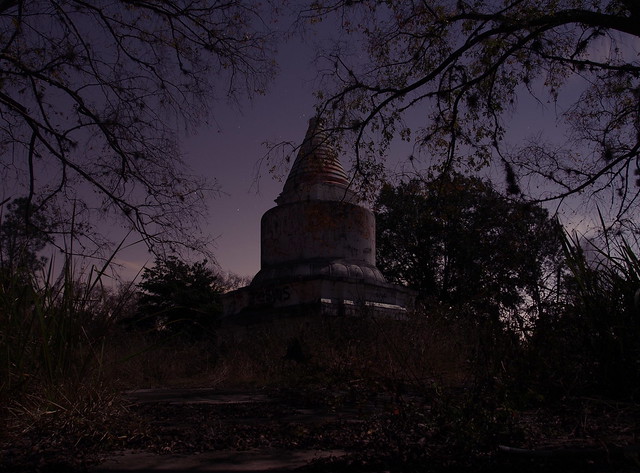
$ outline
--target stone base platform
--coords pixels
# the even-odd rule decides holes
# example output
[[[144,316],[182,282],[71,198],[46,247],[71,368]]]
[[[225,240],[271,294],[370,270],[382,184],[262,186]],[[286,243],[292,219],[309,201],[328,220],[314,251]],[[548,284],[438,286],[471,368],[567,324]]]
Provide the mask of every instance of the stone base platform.
[[[328,316],[364,316],[369,315],[381,317],[402,318],[411,310],[415,295],[412,290],[386,283],[374,283],[358,281],[339,280],[315,277],[317,278],[264,285],[251,285],[223,295],[223,318],[227,321],[259,320],[274,317],[311,315]]]

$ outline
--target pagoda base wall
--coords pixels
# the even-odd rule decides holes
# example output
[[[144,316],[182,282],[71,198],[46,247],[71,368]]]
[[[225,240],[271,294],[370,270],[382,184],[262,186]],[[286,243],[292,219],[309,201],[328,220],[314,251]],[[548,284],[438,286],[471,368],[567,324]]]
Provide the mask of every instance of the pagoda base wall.
[[[322,278],[312,279],[285,283],[245,287],[223,295],[223,315],[224,319],[242,318],[257,318],[277,316],[315,315],[326,316],[349,316],[369,314],[379,316],[402,317],[413,308],[415,293],[409,289],[388,284],[374,284],[357,281],[347,281]]]

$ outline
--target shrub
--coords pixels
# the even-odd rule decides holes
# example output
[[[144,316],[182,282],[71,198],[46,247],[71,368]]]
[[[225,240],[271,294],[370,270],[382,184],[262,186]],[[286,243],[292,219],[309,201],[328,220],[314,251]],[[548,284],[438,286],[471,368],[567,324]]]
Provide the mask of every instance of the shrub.
[[[142,281],[138,286],[141,290],[137,317],[132,322],[138,327],[151,330],[185,334],[192,337],[200,336],[208,332],[214,327],[221,312],[221,297],[222,289],[214,272],[207,267],[207,261],[188,264],[172,256],[167,258],[156,258],[154,266],[143,271]]]

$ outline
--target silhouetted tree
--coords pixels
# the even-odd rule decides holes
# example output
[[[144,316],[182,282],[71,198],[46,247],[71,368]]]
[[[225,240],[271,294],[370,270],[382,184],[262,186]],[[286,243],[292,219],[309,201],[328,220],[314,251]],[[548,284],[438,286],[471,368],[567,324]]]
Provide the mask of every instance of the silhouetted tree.
[[[156,258],[154,266],[143,271],[142,280],[138,286],[141,290],[139,301],[139,312],[135,322],[140,327],[186,333],[192,335],[202,335],[215,325],[221,312],[220,296],[222,289],[217,283],[217,276],[207,265],[206,260],[192,264],[186,263],[174,256],[164,258]]]
[[[129,226],[140,232],[150,245],[161,244],[201,247],[203,241],[196,230],[204,205],[204,195],[216,186],[187,172],[177,143],[176,130],[200,124],[207,119],[213,99],[225,96],[234,101],[241,94],[260,94],[275,68],[270,58],[271,33],[267,31],[257,2],[241,0],[117,0],[113,1],[47,0],[1,0],[0,7],[0,165],[4,179],[29,190],[28,199],[45,202],[58,199],[60,209],[73,200],[77,219],[82,211],[122,217]]]
[[[379,144],[382,153],[395,136],[413,141],[440,170],[456,169],[456,164],[476,168],[492,163],[503,166],[511,192],[524,191],[539,199],[555,199],[575,194],[611,192],[615,217],[635,209],[639,198],[640,122],[640,65],[637,48],[640,31],[640,6],[636,0],[579,0],[435,1],[338,0],[313,2],[300,18],[314,21],[337,12],[344,30],[353,37],[324,54],[326,68],[323,73],[328,82],[320,104],[321,112],[333,116],[336,129],[353,131],[345,139],[354,141],[358,169],[366,172],[368,162],[378,160],[372,150]],[[548,112],[559,139],[551,142],[551,135],[533,136],[514,147],[505,140],[524,95],[541,108],[550,103]],[[407,127],[408,117],[420,120],[416,126]],[[356,53],[345,45],[356,48],[361,38],[364,47]]]
[[[490,184],[477,178],[453,174],[426,183],[416,180],[394,186],[388,185],[383,188],[376,202],[377,224],[377,262],[384,274],[394,281],[408,285],[418,290],[421,301],[435,300],[459,308],[466,305],[474,308],[477,316],[489,318],[496,324],[502,319],[515,324],[516,330],[526,330],[543,309],[544,299],[552,296],[561,253],[561,229],[557,221],[549,216],[547,211],[539,206],[511,200],[495,191]],[[460,312],[453,309],[452,316]]]

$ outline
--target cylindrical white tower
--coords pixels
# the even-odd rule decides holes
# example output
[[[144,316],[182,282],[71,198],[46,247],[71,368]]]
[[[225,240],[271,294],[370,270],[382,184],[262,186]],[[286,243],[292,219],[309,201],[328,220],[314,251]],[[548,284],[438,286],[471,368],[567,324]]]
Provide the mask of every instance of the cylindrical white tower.
[[[334,150],[328,142],[328,136],[319,120],[314,118],[309,121],[309,127],[297,157],[292,167],[282,193],[276,200],[277,206],[263,214],[261,225],[261,270],[252,282],[252,286],[285,282],[320,276],[327,278],[359,280],[372,283],[384,283],[384,278],[376,267],[375,254],[375,217],[371,211],[356,204],[357,199],[350,189],[347,176]]]
[[[375,218],[373,212],[357,204],[357,197],[350,189],[348,178],[318,119],[312,119],[302,145],[275,207],[264,213],[261,224],[261,269],[249,286],[223,295],[224,314],[250,318],[279,317],[293,315],[338,315],[372,313],[395,317],[403,317],[414,298],[412,291],[388,283],[376,267],[375,252]]]

